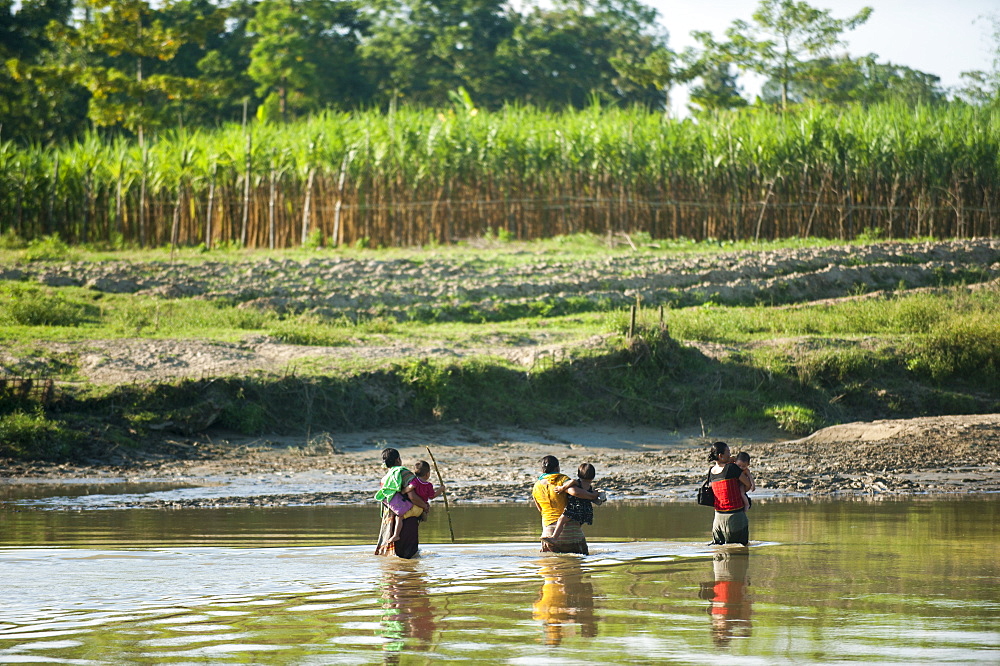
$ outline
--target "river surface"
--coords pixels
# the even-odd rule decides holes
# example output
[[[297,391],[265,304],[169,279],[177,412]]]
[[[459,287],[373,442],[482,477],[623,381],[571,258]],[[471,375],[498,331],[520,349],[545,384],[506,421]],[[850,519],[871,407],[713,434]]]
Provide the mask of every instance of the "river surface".
[[[693,664],[1000,663],[1000,566],[997,555],[1000,495],[872,501],[757,501],[750,513],[752,545],[749,549],[707,546],[712,510],[689,503],[610,503],[595,510],[595,525],[587,527],[591,556],[544,556],[537,552],[537,512],[525,503],[453,506],[452,519],[458,543],[451,544],[445,512],[439,505],[422,528],[422,557],[412,562],[372,555],[378,510],[370,506],[177,509],[92,509],[94,491],[54,486],[19,494],[9,489],[0,497],[0,663],[136,664],[346,664],[471,662],[507,664],[662,663]],[[114,491],[139,495],[177,489],[138,485]]]

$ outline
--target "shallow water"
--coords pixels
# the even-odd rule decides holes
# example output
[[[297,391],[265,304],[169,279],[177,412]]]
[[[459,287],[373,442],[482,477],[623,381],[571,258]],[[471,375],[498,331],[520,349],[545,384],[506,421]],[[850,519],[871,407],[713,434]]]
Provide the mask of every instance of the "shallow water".
[[[1000,496],[896,501],[758,502],[750,513],[754,547],[718,550],[705,545],[713,512],[693,504],[618,503],[601,506],[590,528],[592,556],[541,556],[537,551],[537,513],[525,504],[455,506],[452,511],[459,544],[449,544],[447,521],[441,507],[422,528],[422,558],[413,562],[371,555],[376,510],[359,506],[160,510],[78,510],[86,501],[68,498],[59,510],[0,502],[0,568],[4,580],[0,617],[0,663],[221,663],[298,664],[435,663],[445,660],[496,663],[834,663],[864,661],[887,663],[1000,663],[1000,566],[996,558]]]

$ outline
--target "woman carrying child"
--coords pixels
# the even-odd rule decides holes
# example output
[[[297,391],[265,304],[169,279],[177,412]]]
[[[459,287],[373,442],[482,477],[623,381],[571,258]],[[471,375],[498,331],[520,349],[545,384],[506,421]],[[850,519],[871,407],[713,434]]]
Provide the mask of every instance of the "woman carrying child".
[[[380,501],[382,510],[380,531],[375,554],[383,555],[394,554],[407,560],[415,556],[419,548],[419,530],[418,513],[407,512],[401,517],[393,513],[386,504],[397,493],[403,496],[416,507],[426,512],[428,504],[416,491],[414,483],[416,476],[402,465],[399,452],[392,448],[387,448],[382,451],[382,459],[388,470],[382,479],[381,487],[374,497]]]
[[[554,456],[548,455],[542,458],[541,469],[542,473],[532,488],[532,500],[541,515],[542,525],[541,552],[573,553],[588,554],[589,550],[580,524],[577,520],[567,517],[560,530],[558,537],[554,537],[556,526],[564,512],[568,503],[568,498],[575,497],[593,501],[599,499],[598,493],[585,489],[574,483],[566,483],[571,481],[568,476],[560,473],[558,459]]]
[[[735,463],[729,446],[723,442],[714,442],[708,457],[709,461],[716,463],[710,468],[708,477],[715,497],[715,515],[712,528],[714,544],[741,544],[745,546],[749,544],[749,525],[746,513],[747,504],[745,490],[750,488],[751,482],[748,473]]]
[[[399,541],[404,520],[415,516],[421,522],[425,521],[430,509],[429,503],[439,492],[443,492],[444,485],[436,489],[429,479],[430,473],[430,464],[422,460],[416,464],[414,469],[415,475],[407,489],[411,488],[414,493],[424,501],[427,507],[422,507],[416,504],[412,504],[411,508],[402,515],[393,514],[393,534],[389,539],[387,543]],[[379,490],[377,497],[383,490]]]
[[[595,503],[599,505],[603,502],[603,498],[598,494],[598,499],[588,499],[587,497],[568,494],[565,508],[562,514],[555,524],[551,536],[543,536],[541,542],[550,546],[557,542],[567,524],[574,522],[580,525],[593,524],[593,507]],[[575,487],[590,493],[597,493],[593,488],[593,480],[596,476],[596,469],[591,463],[582,463],[578,469],[578,478],[568,480],[556,490],[560,493],[568,493],[569,489]]]

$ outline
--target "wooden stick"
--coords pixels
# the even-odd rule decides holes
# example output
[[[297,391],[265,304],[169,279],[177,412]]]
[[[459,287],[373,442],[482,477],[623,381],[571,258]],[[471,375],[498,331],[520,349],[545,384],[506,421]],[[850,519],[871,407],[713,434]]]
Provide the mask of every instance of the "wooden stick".
[[[429,446],[425,446],[426,449],[434,467],[442,488],[442,494],[446,511],[451,539],[452,543],[454,543],[455,539],[447,496],[445,485],[438,466]]]

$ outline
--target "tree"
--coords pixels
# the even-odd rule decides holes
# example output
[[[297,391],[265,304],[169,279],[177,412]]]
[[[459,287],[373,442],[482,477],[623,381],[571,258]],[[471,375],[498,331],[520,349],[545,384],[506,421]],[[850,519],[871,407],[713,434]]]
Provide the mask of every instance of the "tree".
[[[1000,14],[994,14],[983,18],[988,21],[991,27],[991,37],[993,41],[992,52],[992,71],[977,70],[969,71],[960,74],[965,84],[956,92],[959,98],[971,104],[1000,106]]]
[[[506,78],[505,86],[512,98],[538,105],[581,108],[592,103],[595,97],[610,103],[640,104],[654,108],[664,108],[667,88],[677,80],[675,54],[667,48],[667,37],[656,26],[657,11],[635,0],[557,0],[548,8],[535,7],[528,13],[517,17],[512,37],[499,48]]]
[[[23,0],[16,8],[12,0],[0,0],[0,119],[2,138],[13,137],[26,142],[37,140],[48,141],[75,136],[84,128],[88,93],[53,66],[60,57],[60,45],[49,38],[46,29],[49,24],[65,25],[69,22],[72,8],[71,0]]]
[[[72,51],[70,57],[59,65],[59,70],[87,88],[91,94],[87,115],[96,126],[121,127],[136,133],[141,141],[145,130],[177,123],[179,109],[186,101],[206,93],[198,78],[179,76],[163,72],[158,63],[170,61],[188,38],[183,31],[166,27],[159,12],[144,0],[85,0],[86,18],[78,27],[50,25],[49,37],[63,44]]]
[[[690,103],[689,108],[694,113],[698,113],[739,108],[747,106],[748,102],[741,94],[741,90],[737,83],[735,74],[732,74],[730,63],[720,62],[711,67],[701,75],[701,83],[691,88],[689,92]]]
[[[340,0],[263,0],[257,7],[255,17],[249,22],[248,29],[254,40],[250,53],[249,75],[258,84],[257,94],[265,97],[262,108],[264,117],[279,117],[286,121],[292,111],[301,112],[329,106],[347,106],[360,100],[363,88],[357,50],[363,27],[355,2]]]
[[[675,85],[685,83],[693,79],[701,71],[701,67],[688,65],[683,57],[666,47],[661,47],[651,51],[640,63],[630,59],[628,54],[621,51],[610,60],[611,64],[623,77],[640,85],[648,87],[662,93],[664,112],[669,115],[670,107],[670,92]]]
[[[316,64],[309,59],[311,24],[311,18],[301,5],[306,4],[288,0],[264,0],[256,7],[256,15],[247,28],[257,37],[250,53],[249,75],[258,85],[257,94],[265,97],[264,104],[266,108],[269,102],[277,107],[277,113],[283,121],[287,120],[290,94],[295,100],[296,106],[305,107],[306,92],[315,87]]]
[[[859,103],[866,106],[893,101],[909,106],[943,103],[947,99],[938,76],[890,63],[878,63],[876,54],[871,54],[855,60],[847,56],[833,58],[823,58],[803,63],[798,67],[795,79],[787,88],[787,99],[793,103],[812,102],[838,104]],[[765,82],[762,91],[763,102],[779,103],[782,90],[780,82],[772,80]]]
[[[753,15],[753,25],[741,20],[735,21],[726,32],[729,41],[724,47],[728,58],[741,67],[764,75],[777,83],[780,88],[781,109],[787,108],[790,89],[794,83],[804,78],[808,69],[805,64],[818,56],[827,55],[833,48],[844,45],[841,34],[866,22],[872,13],[871,7],[866,7],[847,19],[834,19],[829,10],[816,9],[805,2],[793,0],[762,0]]]
[[[250,62],[251,39],[247,35],[247,25],[253,16],[252,0],[239,0],[221,5],[214,0],[179,0],[161,9],[160,16],[165,28],[187,36],[171,60],[157,62],[158,70],[175,76],[199,79],[205,94],[184,100],[178,109],[185,124],[200,125],[216,124],[224,120],[240,119],[245,101],[253,99],[255,84],[247,73]]]
[[[447,103],[449,91],[465,88],[477,102],[486,106],[498,106],[505,95],[499,76],[501,71],[496,50],[511,34],[513,25],[504,0],[380,0],[370,5],[365,16],[370,23],[370,34],[363,42],[361,51],[369,79],[375,83],[377,100],[384,103],[400,97],[419,103],[434,105]]]

